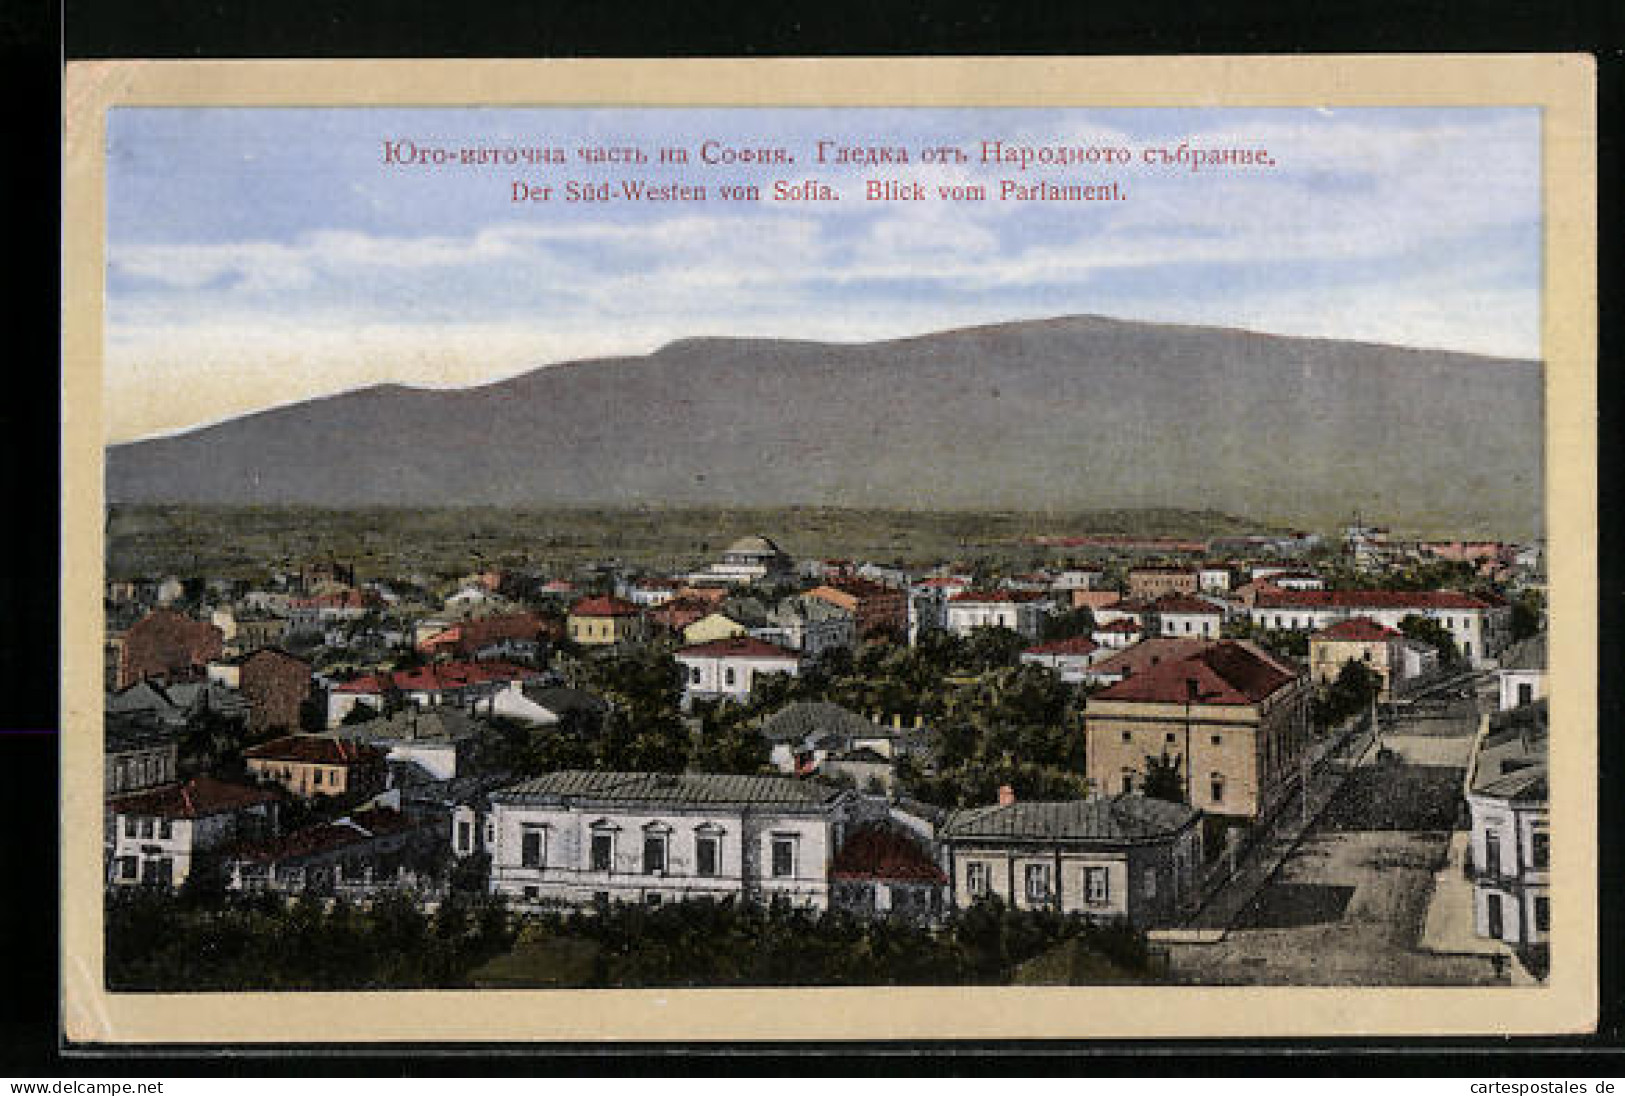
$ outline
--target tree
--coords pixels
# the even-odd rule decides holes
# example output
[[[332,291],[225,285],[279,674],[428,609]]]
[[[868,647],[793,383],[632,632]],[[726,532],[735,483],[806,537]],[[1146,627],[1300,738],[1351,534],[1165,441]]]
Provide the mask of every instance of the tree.
[[[1441,665],[1447,669],[1453,669],[1461,665],[1462,657],[1450,632],[1435,620],[1412,613],[1400,621],[1400,631],[1408,637],[1434,647],[1439,653]]]
[[[298,721],[300,731],[307,733],[318,733],[326,729],[326,705],[324,696],[319,690],[308,695],[300,704]]]
[[[1080,607],[1058,614],[1045,616],[1041,623],[1040,639],[1044,642],[1052,642],[1091,634],[1094,629],[1094,615],[1088,607]]]
[[[1180,756],[1170,756],[1165,750],[1160,756],[1146,756],[1146,772],[1142,788],[1145,797],[1181,804],[1186,802],[1185,785]]]
[[[1512,642],[1517,642],[1536,634],[1542,629],[1544,618],[1544,599],[1538,590],[1525,590],[1514,599],[1511,607],[1510,636]]]

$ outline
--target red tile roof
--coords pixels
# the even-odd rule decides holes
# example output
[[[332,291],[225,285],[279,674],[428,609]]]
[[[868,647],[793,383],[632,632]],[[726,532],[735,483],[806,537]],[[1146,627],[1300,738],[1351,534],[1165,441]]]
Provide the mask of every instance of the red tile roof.
[[[180,784],[171,785],[113,798],[107,802],[113,813],[137,816],[177,818],[198,818],[277,801],[281,797],[265,788],[226,782],[207,776],[199,776]]]
[[[1143,630],[1142,625],[1131,619],[1123,618],[1098,626],[1093,631],[1112,633],[1137,633]]]
[[[799,662],[801,658],[796,653],[750,636],[736,636],[684,647],[675,652],[678,657],[766,659],[773,659]]]
[[[1479,610],[1492,608],[1492,603],[1479,597],[1454,591],[1323,590],[1286,590],[1266,589],[1259,592],[1256,604],[1257,608],[1434,609]]]
[[[368,764],[382,762],[387,754],[384,750],[335,735],[291,735],[243,750],[244,758],[336,765]]]
[[[829,873],[832,878],[846,880],[878,880],[912,882],[945,885],[948,881],[945,874],[916,841],[892,826],[868,825],[854,830],[832,860]]]
[[[398,811],[383,806],[355,812],[349,819],[351,826],[338,822],[324,823],[298,830],[270,840],[238,846],[231,854],[234,859],[255,863],[269,864],[311,856],[417,828],[418,824]]]
[[[1311,638],[1369,642],[1402,638],[1402,633],[1379,623],[1366,617],[1356,617],[1336,623],[1312,634]]]
[[[570,615],[578,617],[616,617],[637,616],[640,611],[637,606],[626,600],[613,596],[602,596],[583,599],[570,608]]]
[[[381,695],[392,687],[404,692],[441,692],[492,682],[532,681],[542,678],[540,671],[497,660],[485,662],[451,662],[382,674],[369,675],[334,686],[332,692],[350,694]]]
[[[1222,615],[1222,610],[1211,603],[1197,598],[1179,595],[1167,595],[1157,599],[1152,603],[1151,608],[1160,613],[1218,615]]]
[[[1092,700],[1120,700],[1162,703],[1184,703],[1190,700],[1200,704],[1241,705],[1257,703],[1295,681],[1297,675],[1249,643],[1225,640],[1200,644],[1186,655],[1162,660],[1098,692]]]
[[[1006,590],[989,591],[971,589],[952,596],[949,600],[953,602],[961,602],[995,604],[1026,602],[1044,600],[1045,594],[1036,591]]]
[[[1072,637],[1024,649],[1023,654],[1051,655],[1086,655],[1098,650],[1098,644],[1085,636]]]

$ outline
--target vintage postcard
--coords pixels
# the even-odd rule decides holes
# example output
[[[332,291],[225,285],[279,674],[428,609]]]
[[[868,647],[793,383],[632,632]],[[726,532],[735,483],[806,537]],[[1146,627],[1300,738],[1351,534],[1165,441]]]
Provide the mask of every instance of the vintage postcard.
[[[634,62],[92,63],[68,70],[64,408],[64,1021],[71,1044],[1414,1036],[1581,1033],[1596,1022],[1594,75],[1586,57],[1432,57]]]

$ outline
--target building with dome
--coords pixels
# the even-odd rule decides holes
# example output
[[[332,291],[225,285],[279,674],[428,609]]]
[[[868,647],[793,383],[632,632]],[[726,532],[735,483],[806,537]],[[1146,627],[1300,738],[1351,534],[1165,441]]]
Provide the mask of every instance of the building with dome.
[[[794,576],[793,560],[768,538],[757,534],[737,539],[724,551],[721,561],[711,564],[709,568],[690,577],[691,581],[715,584],[745,585],[755,583],[773,583],[791,580]]]

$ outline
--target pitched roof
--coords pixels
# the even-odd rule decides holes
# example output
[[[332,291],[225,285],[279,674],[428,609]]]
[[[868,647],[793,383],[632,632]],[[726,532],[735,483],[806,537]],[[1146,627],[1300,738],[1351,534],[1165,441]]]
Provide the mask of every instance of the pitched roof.
[[[223,781],[204,775],[192,778],[183,784],[174,784],[112,798],[108,802],[109,809],[118,814],[174,818],[200,818],[276,801],[281,797],[265,788]]]
[[[1310,638],[1351,641],[1372,642],[1402,638],[1404,634],[1366,617],[1354,617],[1337,623],[1313,633]]]
[[[1424,609],[1482,610],[1493,607],[1492,603],[1479,597],[1454,591],[1330,590],[1294,590],[1260,589],[1255,607],[1262,608]]]
[[[1548,666],[1548,650],[1547,633],[1543,631],[1526,638],[1505,651],[1498,660],[1501,670],[1546,670]]]
[[[419,823],[403,813],[387,807],[374,807],[354,813],[347,818],[304,828],[273,839],[245,844],[237,847],[231,854],[234,859],[254,863],[277,863],[321,854],[419,828]]]
[[[675,653],[676,657],[764,659],[800,662],[800,656],[793,652],[773,644],[748,636],[734,636],[680,648]]]
[[[991,604],[1029,602],[1043,600],[1046,595],[1040,592],[1007,589],[995,590],[984,590],[970,589],[949,597],[950,602],[963,603],[984,603]]]
[[[362,764],[382,761],[385,755],[383,750],[336,735],[290,735],[243,750],[243,756],[247,758],[336,765]]]
[[[1121,633],[1137,633],[1143,630],[1143,626],[1135,620],[1125,617],[1102,625],[1098,625],[1094,628],[1094,632]]]
[[[785,777],[720,774],[677,774],[567,770],[540,776],[492,793],[492,802],[584,805],[618,803],[655,803],[673,806],[780,807],[824,807],[846,794],[840,789]]]
[[[1173,594],[1157,598],[1150,607],[1158,613],[1185,614],[1222,615],[1223,610],[1208,601],[1188,596]]]
[[[1020,653],[1027,655],[1089,655],[1098,649],[1098,644],[1086,636],[1076,636],[1030,647]]]
[[[1135,843],[1164,839],[1186,829],[1200,817],[1200,812],[1188,806],[1135,795],[1055,802],[1025,802],[969,808],[953,812],[942,826],[941,837],[947,840],[981,840],[1113,842]]]
[[[499,660],[478,662],[457,662],[434,664],[412,669],[369,675],[333,686],[333,692],[372,695],[381,694],[392,688],[405,692],[436,692],[489,683],[538,680],[543,676],[541,671]]]
[[[826,702],[795,702],[776,712],[761,724],[760,730],[764,737],[774,742],[799,742],[822,735],[833,734],[846,738],[875,734],[876,726],[866,718],[839,705]]]
[[[632,603],[616,596],[600,596],[583,599],[570,608],[569,615],[579,617],[615,617],[636,616],[641,611]]]
[[[1257,703],[1296,680],[1297,675],[1248,642],[1223,640],[1204,644],[1180,657],[1162,660],[1103,689],[1091,699],[1096,700],[1243,705]]]
[[[847,880],[881,880],[925,883],[943,886],[948,881],[946,875],[917,841],[896,827],[883,824],[870,824],[854,829],[831,861],[829,872],[831,878]]]

